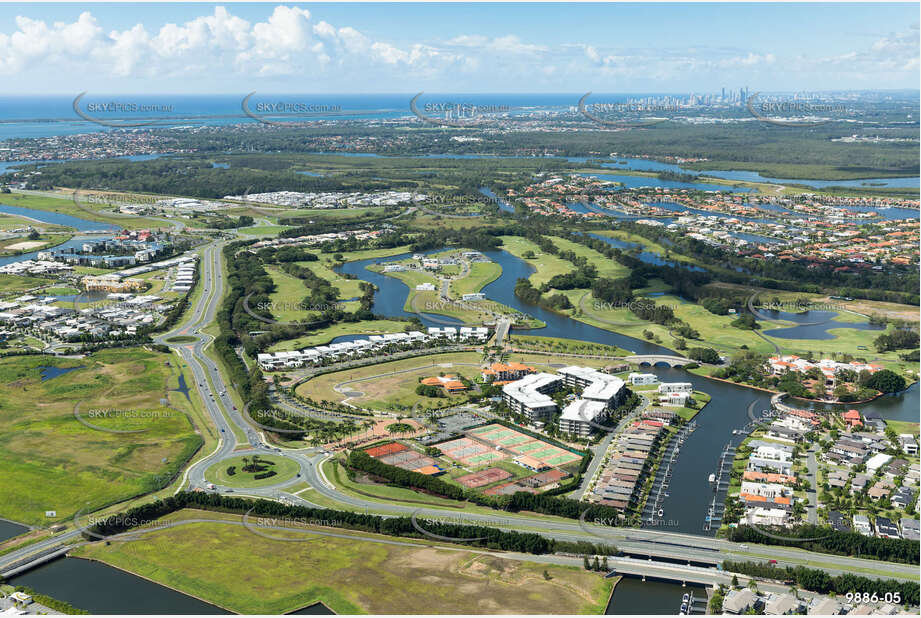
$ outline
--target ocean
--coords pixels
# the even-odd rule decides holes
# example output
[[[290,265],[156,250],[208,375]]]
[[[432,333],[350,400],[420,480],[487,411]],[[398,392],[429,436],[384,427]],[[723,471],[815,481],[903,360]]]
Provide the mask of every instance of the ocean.
[[[147,95],[119,95],[88,93],[79,101],[78,108],[88,116],[105,121],[130,122],[154,122],[154,127],[203,126],[258,122],[243,112],[243,100],[250,93],[243,92],[235,95],[177,95],[173,94]],[[412,116],[410,101],[417,93],[397,94],[277,94],[256,92],[249,101],[247,108],[257,116],[286,119],[368,119],[389,120]],[[112,128],[82,118],[73,110],[74,102],[79,93],[73,95],[23,96],[0,96],[0,140],[60,136],[108,130]],[[540,110],[566,110],[575,107],[581,95],[573,94],[453,94],[425,93],[419,98],[418,108],[449,103],[508,110],[513,114],[529,113]]]

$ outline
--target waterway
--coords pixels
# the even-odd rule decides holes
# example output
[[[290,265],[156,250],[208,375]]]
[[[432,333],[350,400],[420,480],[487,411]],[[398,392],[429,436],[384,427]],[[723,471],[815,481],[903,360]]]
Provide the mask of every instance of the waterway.
[[[94,614],[226,614],[230,613],[216,606],[99,562],[67,557],[52,561],[13,578],[8,582],[13,585],[24,585]]]
[[[2,542],[25,533],[29,530],[29,528],[20,524],[9,521],[8,520],[0,519],[0,542]]]
[[[763,183],[788,184],[797,184],[817,188],[833,186],[854,187],[878,187],[917,188],[921,182],[920,177],[880,178],[849,180],[831,180],[799,179],[766,177],[756,172],[740,170],[705,170],[701,171],[684,168],[677,164],[639,158],[617,158],[607,161],[584,157],[566,157],[571,162],[598,161],[603,167],[615,169],[639,171],[660,172],[664,171],[723,179]]]
[[[703,588],[694,586],[683,587],[679,584],[648,580],[644,582],[640,579],[631,577],[623,577],[616,586],[610,601],[605,611],[605,615],[677,615],[681,604],[683,595],[693,592],[696,597],[706,599],[706,592]]]
[[[21,207],[4,204],[0,203],[0,213],[15,215],[29,218],[43,223],[54,224],[73,228],[79,231],[97,231],[102,230],[115,231],[119,229],[117,226],[101,222],[88,220],[61,213]]]
[[[886,325],[873,325],[868,322],[847,322],[833,320],[839,313],[832,311],[824,311],[812,310],[799,313],[794,313],[762,309],[758,311],[769,316],[773,319],[789,321],[800,324],[797,326],[777,328],[765,330],[764,334],[779,338],[790,339],[829,340],[836,338],[829,330],[842,328],[847,329],[880,331],[885,330]]]

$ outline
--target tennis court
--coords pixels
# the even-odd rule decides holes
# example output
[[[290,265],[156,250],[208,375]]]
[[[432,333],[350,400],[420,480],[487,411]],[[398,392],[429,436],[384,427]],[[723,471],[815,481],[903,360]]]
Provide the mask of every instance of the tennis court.
[[[570,451],[524,433],[507,427],[492,424],[472,429],[467,433],[485,442],[491,447],[487,454],[496,454],[495,448],[499,447],[501,451],[501,457],[524,455],[530,456],[548,466],[558,466],[570,464],[581,460],[580,456]],[[476,460],[471,456],[468,460],[470,464],[484,463]]]
[[[459,477],[455,480],[466,487],[471,488],[479,487],[511,477],[511,473],[500,468],[489,468],[479,472],[469,474]]]
[[[394,442],[392,442],[364,449],[369,456],[376,458],[386,455],[408,450],[408,447],[402,444]]]

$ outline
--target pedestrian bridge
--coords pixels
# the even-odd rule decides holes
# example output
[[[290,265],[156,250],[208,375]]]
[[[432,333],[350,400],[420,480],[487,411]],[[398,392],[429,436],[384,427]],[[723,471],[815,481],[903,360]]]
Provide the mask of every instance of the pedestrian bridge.
[[[685,357],[666,355],[635,355],[626,357],[624,360],[641,365],[647,364],[652,366],[660,363],[664,363],[671,367],[680,367],[695,361]]]

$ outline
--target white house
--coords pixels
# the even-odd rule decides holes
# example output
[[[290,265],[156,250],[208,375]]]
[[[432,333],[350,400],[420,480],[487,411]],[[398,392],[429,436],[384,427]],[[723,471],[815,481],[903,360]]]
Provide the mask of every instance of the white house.
[[[631,385],[650,385],[658,383],[658,378],[655,374],[647,373],[643,374],[637,373],[629,373],[628,378]]]
[[[661,394],[674,393],[693,393],[693,387],[692,383],[686,382],[677,382],[675,383],[661,383],[658,388],[658,392]]]

